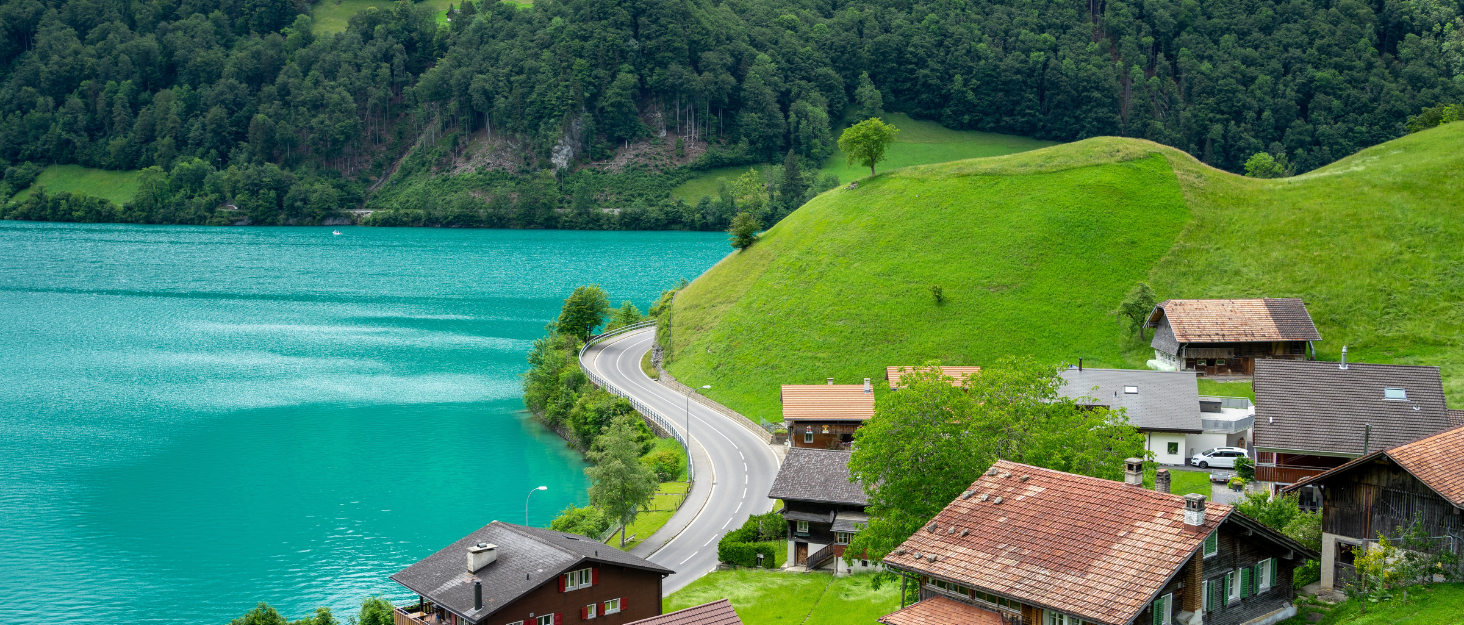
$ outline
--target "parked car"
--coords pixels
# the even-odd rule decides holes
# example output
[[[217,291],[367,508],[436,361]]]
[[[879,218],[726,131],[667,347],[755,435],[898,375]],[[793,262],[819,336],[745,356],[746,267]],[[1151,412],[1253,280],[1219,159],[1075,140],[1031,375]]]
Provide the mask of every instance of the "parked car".
[[[1248,457],[1247,449],[1238,447],[1219,447],[1195,454],[1189,462],[1201,468],[1217,467],[1234,468],[1236,459],[1240,457]]]

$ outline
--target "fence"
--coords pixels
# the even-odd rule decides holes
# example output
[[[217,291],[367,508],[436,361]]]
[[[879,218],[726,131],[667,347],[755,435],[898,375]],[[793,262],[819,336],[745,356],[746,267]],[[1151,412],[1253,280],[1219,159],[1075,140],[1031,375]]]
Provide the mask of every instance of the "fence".
[[[695,478],[694,462],[688,442],[682,434],[672,425],[672,421],[651,407],[643,403],[611,384],[589,368],[584,366],[582,358],[586,350],[591,346],[634,331],[654,326],[655,321],[647,321],[624,327],[597,335],[587,340],[579,352],[581,369],[593,384],[612,394],[626,399],[643,417],[651,426],[677,441],[683,448],[686,454],[688,483],[694,482]]]

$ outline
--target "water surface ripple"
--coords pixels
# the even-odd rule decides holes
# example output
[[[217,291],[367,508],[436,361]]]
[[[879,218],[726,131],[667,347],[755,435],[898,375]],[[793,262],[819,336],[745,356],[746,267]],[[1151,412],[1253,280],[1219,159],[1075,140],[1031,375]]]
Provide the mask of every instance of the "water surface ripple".
[[[562,506],[585,501],[582,461],[521,413],[518,376],[526,367],[524,353],[575,285],[598,281],[617,303],[630,299],[642,307],[681,277],[694,278],[726,253],[725,235],[710,233],[593,232],[339,228],[225,228],[47,224],[0,222],[0,622],[223,623],[266,600],[293,620],[324,604],[344,618],[365,595],[407,596],[385,576],[493,519],[522,523],[524,495],[536,485],[550,486],[533,497],[530,522],[544,525]]]

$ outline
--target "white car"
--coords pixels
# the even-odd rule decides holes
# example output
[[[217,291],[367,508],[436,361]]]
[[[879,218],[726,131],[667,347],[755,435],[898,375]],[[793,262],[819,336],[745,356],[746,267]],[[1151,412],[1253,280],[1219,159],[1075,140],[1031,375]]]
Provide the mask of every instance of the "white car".
[[[1219,447],[1195,454],[1191,459],[1190,463],[1201,468],[1219,467],[1226,468],[1234,468],[1236,459],[1242,457],[1248,457],[1247,449],[1238,447]]]

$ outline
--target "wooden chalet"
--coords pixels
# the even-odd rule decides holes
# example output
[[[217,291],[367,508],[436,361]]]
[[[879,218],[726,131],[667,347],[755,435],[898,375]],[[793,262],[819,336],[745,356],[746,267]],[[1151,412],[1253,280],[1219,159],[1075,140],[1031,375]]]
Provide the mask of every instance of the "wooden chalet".
[[[781,512],[788,524],[788,564],[809,569],[829,568],[837,575],[879,569],[879,564],[866,559],[854,559],[852,564],[842,561],[848,542],[869,522],[865,510],[867,497],[860,483],[851,480],[847,464],[853,452],[847,451],[793,447],[789,449],[769,493],[769,498],[782,500],[785,506]]]
[[[1464,426],[1390,449],[1372,452],[1336,468],[1288,487],[1285,492],[1314,488],[1320,493],[1322,520],[1321,587],[1330,591],[1356,578],[1354,559],[1380,536],[1396,539],[1406,533],[1415,522],[1422,524],[1422,531],[1437,548],[1449,549],[1457,553],[1464,551],[1464,472],[1457,465],[1464,456]]]
[[[414,606],[396,607],[393,625],[562,625],[590,621],[606,625],[625,624],[662,614],[662,580],[673,571],[583,536],[495,521],[390,577],[420,597]]]
[[[633,622],[627,625],[744,625],[726,598],[711,602]]]
[[[979,374],[981,368],[977,366],[941,366],[935,368],[939,370],[940,374],[952,378],[952,385],[963,386],[969,377]],[[887,366],[886,379],[889,383],[890,390],[894,391],[904,387],[900,382],[902,375],[907,375],[918,370],[926,370],[928,367],[904,366]]]
[[[873,416],[875,403],[871,381],[866,377],[863,385],[837,385],[829,377],[826,385],[782,385],[780,398],[783,406],[783,417],[792,447],[827,449],[850,449],[854,432]]]
[[[1148,363],[1155,369],[1191,371],[1208,376],[1250,376],[1256,361],[1266,359],[1303,360],[1316,354],[1312,342],[1321,338],[1301,299],[1292,298],[1265,299],[1167,300],[1155,306],[1144,326],[1156,329],[1151,344],[1156,358]]]
[[[1316,554],[1290,538],[1223,505],[1210,504],[1199,494],[1180,496],[1142,488],[1142,460],[1128,460],[1125,483],[1000,461],[883,561],[886,567],[902,574],[902,584],[918,583],[920,601],[879,620],[890,625],[998,624],[1007,625],[1113,625],[1270,624],[1294,616],[1292,570]]]
[[[1456,416],[1446,406],[1438,367],[1347,363],[1345,347],[1342,362],[1268,360],[1257,362],[1253,384],[1256,402],[1253,432],[1257,480],[1278,486],[1299,482],[1374,451],[1387,450],[1449,429]],[[1311,491],[1301,493],[1302,505],[1314,507]]]

